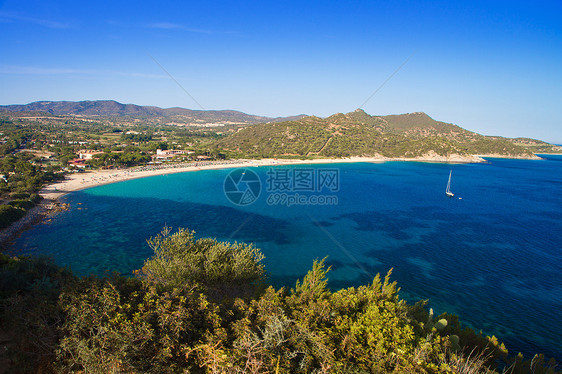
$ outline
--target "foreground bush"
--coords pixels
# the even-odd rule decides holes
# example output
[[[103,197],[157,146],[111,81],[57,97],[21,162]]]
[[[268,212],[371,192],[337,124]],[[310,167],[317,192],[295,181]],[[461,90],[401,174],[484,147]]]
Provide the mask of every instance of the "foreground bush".
[[[24,373],[43,372],[47,373],[52,371],[53,363],[56,359],[56,351],[59,340],[62,321],[66,318],[58,305],[58,301],[62,288],[67,288],[72,286],[76,279],[69,270],[57,266],[51,259],[39,257],[35,258],[27,257],[13,258],[0,254],[0,334],[2,341],[0,356],[0,372],[4,369],[2,365],[10,367],[14,370],[6,372]]]
[[[226,334],[222,332],[218,306],[208,302],[203,294],[184,289],[175,289],[171,291],[159,291],[153,286],[143,285],[139,280],[116,277],[112,279],[85,279],[73,289],[63,294],[61,298],[61,306],[66,317],[59,346],[58,366],[60,370],[66,372],[83,371],[95,373],[129,372],[142,373],[160,373],[205,372],[199,365],[195,356],[190,356],[191,351],[199,344],[210,343]]]
[[[148,283],[169,287],[199,286],[224,296],[239,296],[251,291],[256,284],[263,280],[264,272],[264,267],[261,262],[264,256],[256,247],[242,243],[235,243],[219,242],[214,239],[206,238],[196,240],[193,231],[180,229],[173,234],[170,227],[165,227],[160,234],[147,240],[148,244],[154,250],[154,255],[146,261],[138,275]]]

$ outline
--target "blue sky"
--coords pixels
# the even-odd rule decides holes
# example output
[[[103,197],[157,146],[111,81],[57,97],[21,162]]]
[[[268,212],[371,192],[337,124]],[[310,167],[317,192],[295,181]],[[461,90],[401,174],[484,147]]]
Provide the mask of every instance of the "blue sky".
[[[347,1],[186,1],[182,2],[118,1],[0,1],[0,104],[21,104],[39,100],[84,100],[113,99],[120,102],[167,107],[177,106],[195,109],[233,109],[257,115],[283,116],[303,113],[324,116],[356,109],[409,58],[408,62],[362,107],[369,114],[395,114],[422,111],[436,119],[457,124],[468,129],[489,135],[524,136],[562,143],[562,1]],[[163,71],[159,64],[196,99],[197,104]]]

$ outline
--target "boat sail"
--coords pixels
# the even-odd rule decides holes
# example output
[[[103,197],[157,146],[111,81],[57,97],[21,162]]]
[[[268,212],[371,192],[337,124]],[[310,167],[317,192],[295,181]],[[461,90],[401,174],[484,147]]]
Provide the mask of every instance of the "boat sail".
[[[446,196],[449,197],[454,197],[454,195],[451,191],[450,189],[451,181],[452,169],[450,172],[448,181],[446,189]]]

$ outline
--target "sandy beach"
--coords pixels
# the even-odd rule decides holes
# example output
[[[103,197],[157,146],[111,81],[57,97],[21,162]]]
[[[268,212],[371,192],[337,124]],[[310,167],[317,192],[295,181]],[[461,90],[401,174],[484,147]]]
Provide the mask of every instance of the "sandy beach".
[[[202,170],[282,165],[309,164],[351,163],[362,162],[380,163],[390,161],[448,162],[455,163],[483,162],[482,158],[471,156],[461,156],[453,155],[447,157],[433,155],[414,159],[375,157],[356,157],[332,159],[315,159],[311,160],[285,159],[240,160],[211,162],[196,162],[181,164],[164,164],[124,169],[96,170],[70,174],[62,181],[45,186],[40,192],[41,196],[45,199],[53,201],[68,193],[101,185],[120,182],[128,180],[153,176]]]
[[[236,168],[280,165],[303,164],[347,162],[380,162],[384,161],[374,158],[351,158],[349,159],[298,160],[278,159],[242,160],[211,162],[196,162],[181,164],[165,164],[144,166],[126,169],[94,170],[70,174],[62,181],[45,186],[40,192],[41,196],[45,199],[54,200],[70,192],[89,188],[101,185],[120,182],[128,180],[153,176],[194,171],[215,169]]]

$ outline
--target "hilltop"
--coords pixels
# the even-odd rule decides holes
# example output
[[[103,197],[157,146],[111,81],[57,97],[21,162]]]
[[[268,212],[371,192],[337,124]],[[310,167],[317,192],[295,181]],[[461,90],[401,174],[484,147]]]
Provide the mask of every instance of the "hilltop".
[[[473,155],[492,155],[517,158],[535,158],[530,144],[539,144],[546,148],[554,146],[539,141],[535,143],[498,137],[484,136],[467,130],[453,124],[437,121],[426,114],[418,112],[398,115],[372,116],[359,109],[348,114],[338,113],[326,118],[322,118],[311,116],[292,121],[253,125],[240,129],[235,133],[217,142],[217,146],[227,151],[259,157],[302,156],[307,157],[346,157],[361,156],[365,157],[412,158],[434,158],[467,157]]]

